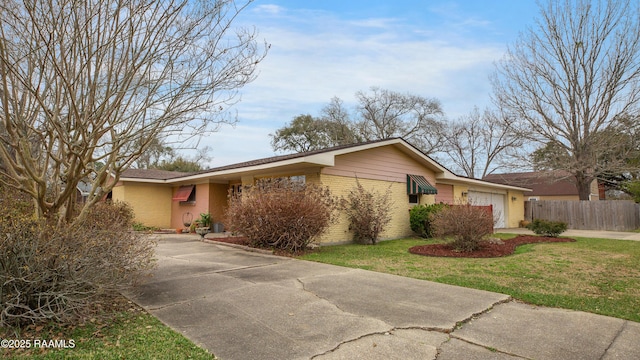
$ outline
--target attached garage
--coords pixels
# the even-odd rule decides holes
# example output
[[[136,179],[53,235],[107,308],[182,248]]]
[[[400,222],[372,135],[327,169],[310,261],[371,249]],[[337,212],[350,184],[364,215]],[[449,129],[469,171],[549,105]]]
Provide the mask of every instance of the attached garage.
[[[493,213],[495,222],[494,228],[505,228],[505,195],[487,192],[475,191],[469,191],[468,196],[469,202],[474,205],[485,206],[491,205],[493,209]]]

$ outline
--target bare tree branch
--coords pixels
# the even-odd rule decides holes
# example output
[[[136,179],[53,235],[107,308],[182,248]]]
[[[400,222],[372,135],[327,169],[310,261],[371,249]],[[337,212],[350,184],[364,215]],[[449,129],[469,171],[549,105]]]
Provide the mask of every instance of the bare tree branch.
[[[94,186],[80,216],[115,185],[107,179],[112,175],[118,180],[120,172],[130,166],[157,140],[178,139],[201,135],[215,130],[220,123],[233,121],[228,108],[238,101],[238,89],[254,79],[256,66],[266,55],[266,45],[263,49],[256,41],[256,31],[251,29],[232,29],[231,23],[249,3],[238,4],[230,0],[200,1],[180,0],[159,2],[94,0],[81,2],[68,0],[24,2],[8,0],[0,4],[0,157],[7,184],[27,193],[37,202],[40,216],[70,221],[74,206],[75,188],[79,181],[89,179]]]
[[[449,124],[446,130],[444,153],[450,162],[467,177],[476,178],[481,178],[501,168],[512,167],[510,160],[521,151],[525,139],[512,131],[510,127],[505,125],[509,120],[505,114],[487,109],[481,114],[478,108],[474,108],[468,115],[461,118],[456,122]]]
[[[566,161],[559,168],[572,174],[579,189],[580,199],[587,200],[589,196],[589,186],[592,180],[608,172],[623,172],[628,170],[628,163],[624,159],[602,163],[599,153],[607,150],[597,136],[607,129],[617,126],[618,120],[626,114],[636,115],[640,98],[640,11],[637,3],[626,0],[594,1],[580,0],[550,1],[540,7],[541,12],[535,28],[527,30],[509,50],[505,59],[498,64],[493,81],[495,97],[501,108],[514,113],[519,121],[511,125],[522,133],[543,144],[552,143],[567,153]]]
[[[356,126],[365,140],[376,140],[394,137],[402,137],[426,153],[431,153],[439,150],[443,144],[442,129],[444,124],[437,118],[443,114],[440,104],[438,100],[410,94],[403,94],[383,89],[372,87],[370,94],[360,91],[355,94],[359,104],[357,109],[359,117]]]

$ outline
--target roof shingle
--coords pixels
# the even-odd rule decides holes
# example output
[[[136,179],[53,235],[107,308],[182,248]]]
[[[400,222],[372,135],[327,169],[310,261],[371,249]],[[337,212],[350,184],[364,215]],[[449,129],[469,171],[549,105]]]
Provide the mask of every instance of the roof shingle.
[[[484,177],[483,180],[495,183],[522,187],[532,189],[532,191],[524,192],[524,196],[555,196],[578,195],[578,190],[575,184],[572,180],[572,175],[565,171],[552,171],[550,172],[527,172],[517,173],[491,174]]]

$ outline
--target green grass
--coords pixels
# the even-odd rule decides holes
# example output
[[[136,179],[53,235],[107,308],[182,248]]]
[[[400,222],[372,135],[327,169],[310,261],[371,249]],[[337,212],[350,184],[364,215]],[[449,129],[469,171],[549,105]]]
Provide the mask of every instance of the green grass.
[[[37,335],[30,335],[28,330],[20,336],[3,334],[2,338],[13,339],[33,340],[33,336],[42,339],[74,340],[75,348],[59,349],[33,349],[28,350],[2,349],[2,357],[12,359],[193,359],[216,359],[213,355],[198,347],[183,336],[175,332],[154,317],[142,311],[124,311],[113,314],[108,320],[89,321],[85,326],[59,328],[53,324],[45,326],[37,331]]]
[[[308,260],[399,275],[403,276],[507,294],[515,298],[532,304],[591,312],[640,322],[640,242],[605,239],[576,238],[577,242],[529,244],[518,247],[515,254],[507,257],[483,259],[430,257],[411,254],[407,251],[412,246],[434,243],[434,240],[412,239],[385,241],[374,246],[356,245],[326,246],[315,252],[300,257]],[[514,234],[495,234],[504,239],[512,238]]]

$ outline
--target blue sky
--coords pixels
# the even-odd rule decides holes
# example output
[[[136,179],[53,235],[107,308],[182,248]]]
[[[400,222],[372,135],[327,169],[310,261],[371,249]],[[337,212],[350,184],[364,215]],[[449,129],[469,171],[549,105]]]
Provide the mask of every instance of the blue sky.
[[[239,122],[235,127],[223,126],[220,131],[201,140],[200,145],[212,147],[212,167],[276,155],[271,148],[269,135],[300,114],[319,115],[320,110],[334,96],[341,98],[349,108],[355,104],[355,93],[360,90],[366,91],[372,86],[439,99],[447,119],[455,119],[470,112],[476,106],[482,108],[489,104],[491,87],[489,79],[494,63],[504,55],[508,44],[512,44],[520,32],[533,25],[538,12],[535,0],[466,0],[452,1],[430,0],[371,0],[363,1],[304,0],[255,0],[238,19],[236,25],[257,27],[259,38],[272,45],[267,58],[259,66],[258,79],[240,90],[243,99],[235,106]]]

